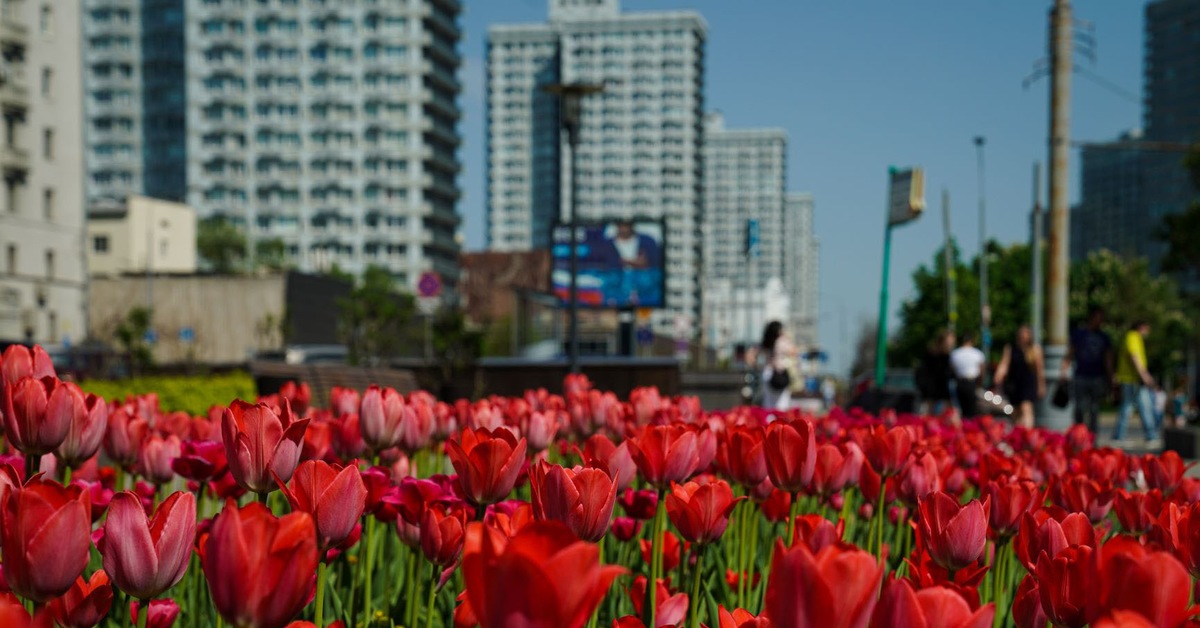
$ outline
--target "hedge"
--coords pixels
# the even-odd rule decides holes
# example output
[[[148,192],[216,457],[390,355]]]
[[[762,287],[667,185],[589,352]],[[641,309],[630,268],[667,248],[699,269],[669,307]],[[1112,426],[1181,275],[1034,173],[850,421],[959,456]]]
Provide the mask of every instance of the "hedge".
[[[160,405],[165,411],[185,411],[193,415],[205,415],[211,405],[225,405],[236,399],[253,400],[257,394],[253,380],[245,371],[218,375],[168,376],[154,376],[115,380],[89,380],[79,383],[82,389],[100,396],[109,401],[123,399],[129,396],[154,392],[158,394]]]

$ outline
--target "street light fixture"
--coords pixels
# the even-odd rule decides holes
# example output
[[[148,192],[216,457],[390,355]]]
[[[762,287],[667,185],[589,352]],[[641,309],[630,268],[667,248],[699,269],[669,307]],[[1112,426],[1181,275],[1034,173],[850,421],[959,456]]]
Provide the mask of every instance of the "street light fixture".
[[[577,182],[577,156],[582,114],[582,100],[585,96],[603,91],[604,85],[578,82],[547,85],[542,87],[542,91],[556,95],[559,100],[561,129],[566,131],[570,157],[570,175],[569,198],[567,205],[567,221],[570,234],[568,321],[569,350],[568,359],[571,373],[579,373],[578,291],[577,278],[578,265]]]
[[[974,141],[977,151],[979,223],[980,258],[980,297],[981,337],[982,349],[985,356],[989,355],[992,342],[992,338],[990,326],[991,318],[989,292],[986,217],[984,154],[985,138],[981,136],[975,136]],[[985,370],[984,378],[986,385],[988,377]]]

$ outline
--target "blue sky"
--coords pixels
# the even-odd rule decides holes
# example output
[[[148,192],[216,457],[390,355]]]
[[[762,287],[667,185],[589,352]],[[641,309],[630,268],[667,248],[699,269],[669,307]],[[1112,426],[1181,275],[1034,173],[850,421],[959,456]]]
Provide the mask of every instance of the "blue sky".
[[[1024,90],[1022,83],[1045,53],[1049,0],[624,0],[624,11],[694,9],[709,22],[706,108],[722,110],[728,127],[774,126],[789,131],[788,188],[814,193],[816,232],[821,241],[820,338],[831,354],[833,369],[846,369],[860,320],[874,318],[878,307],[883,219],[888,165],[919,165],[926,168],[928,215],[894,233],[890,327],[896,328],[895,308],[911,293],[911,271],[929,260],[942,239],[941,189],[950,192],[953,232],[968,256],[978,251],[977,184],[974,136],[986,136],[987,224],[991,236],[1005,243],[1027,239],[1033,162],[1045,161],[1048,118],[1048,81],[1044,79]],[[1096,63],[1079,60],[1083,67],[1121,89],[1108,89],[1078,73],[1073,78],[1072,135],[1075,140],[1100,141],[1141,125],[1141,79],[1143,2],[1130,0],[1076,3],[1076,18],[1092,22],[1096,39]],[[545,21],[547,9],[544,0],[478,0],[465,2],[464,29],[463,213],[469,249],[484,247],[484,43],[488,24]],[[1072,151],[1071,197],[1078,198],[1077,151]]]

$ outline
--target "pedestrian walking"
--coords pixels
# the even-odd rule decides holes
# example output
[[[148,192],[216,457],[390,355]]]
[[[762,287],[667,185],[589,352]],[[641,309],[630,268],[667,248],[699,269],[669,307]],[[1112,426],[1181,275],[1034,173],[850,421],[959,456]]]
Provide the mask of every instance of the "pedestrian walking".
[[[969,334],[963,334],[961,346],[950,353],[950,364],[956,383],[956,395],[960,413],[963,419],[972,419],[979,417],[978,406],[978,389],[982,381],[986,361],[986,357],[981,350],[976,347],[973,335]]]
[[[950,383],[952,376],[950,365],[950,352],[955,348],[955,334],[948,330],[943,330],[931,341],[918,367],[916,378],[919,391],[927,414],[940,414],[951,402]]]
[[[1119,443],[1124,443],[1125,431],[1129,416],[1136,406],[1143,428],[1147,443],[1151,446],[1156,444],[1158,432],[1154,416],[1152,392],[1155,382],[1148,369],[1145,346],[1145,339],[1150,331],[1150,325],[1145,320],[1139,320],[1130,327],[1121,344],[1117,360],[1116,379],[1120,389],[1121,399],[1113,440]]]
[[[781,322],[772,320],[765,326],[760,346],[760,350],[765,364],[761,379],[762,383],[763,407],[783,411],[789,408],[791,400],[792,375],[795,368],[796,350]]]
[[[995,379],[996,387],[1002,391],[1016,410],[1015,423],[1021,427],[1030,428],[1034,426],[1034,403],[1044,397],[1046,392],[1042,348],[1033,342],[1031,328],[1024,324],[1018,330],[1015,340],[1005,346],[1001,361],[997,367]]]
[[[1085,423],[1093,433],[1097,433],[1100,408],[1112,385],[1114,368],[1114,353],[1111,338],[1102,330],[1105,314],[1101,308],[1094,307],[1089,310],[1085,326],[1075,330],[1071,335],[1068,351],[1061,365],[1060,378],[1067,379],[1071,363],[1074,363],[1073,384],[1075,408],[1074,415],[1076,424]]]

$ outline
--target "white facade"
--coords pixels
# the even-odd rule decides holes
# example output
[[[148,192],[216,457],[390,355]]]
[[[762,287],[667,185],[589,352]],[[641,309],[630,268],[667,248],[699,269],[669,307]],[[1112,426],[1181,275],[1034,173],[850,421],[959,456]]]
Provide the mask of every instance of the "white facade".
[[[33,341],[48,344],[82,340],[86,330],[84,240],[82,97],[79,5],[74,2],[6,0],[0,2],[0,39],[5,51],[0,77],[0,98],[4,111],[4,142],[0,149],[0,168],[5,176],[0,207],[0,339]]]
[[[787,134],[783,129],[726,129],[720,113],[709,113],[705,122],[704,157],[704,236],[705,318],[714,320],[705,327],[710,331],[709,344],[724,351],[736,344],[753,344],[760,338],[764,323],[776,318],[790,323],[791,317],[787,310],[768,317],[767,307],[776,305],[768,296],[772,285],[782,292],[794,269],[786,264],[785,207]],[[735,290],[708,294],[707,288],[720,282],[729,282]],[[757,241],[751,251],[751,224],[757,226]]]
[[[584,98],[579,153],[578,211],[580,219],[666,217],[667,309],[656,317],[656,328],[673,330],[677,317],[684,317],[693,336],[699,333],[701,297],[701,242],[704,60],[707,25],[695,12],[621,13],[616,0],[551,0],[549,24],[491,26],[488,35],[488,244],[492,250],[511,251],[547,247],[551,223],[562,214],[561,199],[567,198],[569,178],[558,174],[569,169],[568,156],[560,136],[556,99],[542,93],[539,87],[559,82],[604,83],[604,92]]]
[[[819,301],[819,242],[814,233],[813,226],[814,200],[810,193],[789,193],[786,197],[786,206],[784,228],[786,243],[785,248],[786,264],[789,269],[796,269],[786,278],[786,288],[793,300],[791,311],[790,325],[799,346],[810,347],[817,345],[817,327],[820,310]]]
[[[306,272],[338,267],[354,274],[373,264],[388,269],[399,283],[413,288],[421,271],[435,269],[450,286],[457,282],[460,246],[457,231],[459,117],[460,3],[456,0],[409,0],[398,2],[367,0],[187,0],[187,200],[204,217],[221,215],[245,229],[251,242],[281,238],[289,259]]]
[[[87,263],[90,277],[143,272],[188,274],[196,272],[197,264],[196,216],[194,210],[186,205],[140,196],[130,196],[125,203],[92,206],[88,213],[87,234]]]

